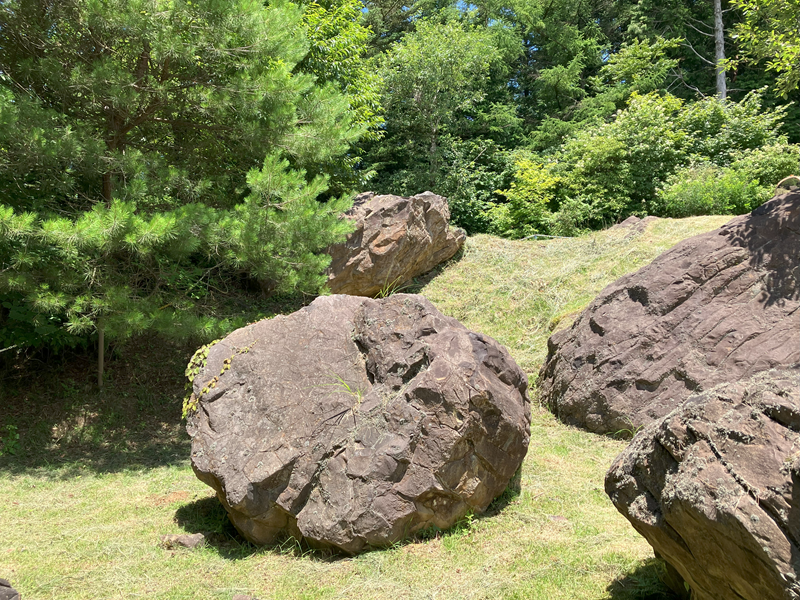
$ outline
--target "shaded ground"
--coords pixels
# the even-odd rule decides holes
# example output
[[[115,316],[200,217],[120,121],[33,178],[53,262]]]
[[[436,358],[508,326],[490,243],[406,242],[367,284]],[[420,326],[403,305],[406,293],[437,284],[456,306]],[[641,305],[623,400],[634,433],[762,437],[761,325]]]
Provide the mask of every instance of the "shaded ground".
[[[64,476],[87,469],[97,472],[144,469],[188,462],[190,444],[181,419],[181,413],[186,381],[184,373],[187,362],[203,342],[197,340],[175,341],[153,334],[139,336],[119,345],[110,344],[107,353],[103,390],[97,389],[96,350],[67,350],[58,355],[45,356],[40,352],[27,356],[7,352],[0,355],[0,471],[20,473],[41,468],[68,467],[58,471]],[[297,297],[268,299],[247,308],[253,319],[295,311],[311,301],[312,297]],[[2,450],[9,437],[8,425],[19,436],[15,455]]]
[[[181,409],[184,392],[183,371],[195,349],[193,345],[168,342],[153,335],[132,340],[107,363],[104,389],[99,391],[96,382],[96,359],[91,352],[67,353],[46,363],[34,358],[4,365],[0,381],[0,432],[6,432],[9,424],[19,433],[19,447],[16,453],[0,456],[0,469],[16,473],[38,468],[73,465],[75,469],[89,469],[99,472],[148,468],[185,462],[188,456],[189,440],[181,425]],[[61,469],[62,476],[67,477],[71,471]]]

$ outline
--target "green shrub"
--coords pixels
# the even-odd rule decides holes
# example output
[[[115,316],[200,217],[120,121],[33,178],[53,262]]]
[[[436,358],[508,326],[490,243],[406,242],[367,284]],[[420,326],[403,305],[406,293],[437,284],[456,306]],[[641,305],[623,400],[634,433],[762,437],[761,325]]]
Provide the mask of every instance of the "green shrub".
[[[737,153],[731,165],[733,169],[747,173],[749,177],[756,179],[762,187],[774,188],[784,178],[791,175],[800,175],[800,146],[788,143],[781,141],[754,150]]]
[[[682,168],[669,178],[664,188],[658,192],[658,199],[653,212],[659,216],[680,218],[700,215],[743,214],[760,205],[771,196],[770,189],[760,186],[758,180],[750,176],[747,172],[727,167],[720,167],[712,163],[701,163]]]
[[[741,151],[757,149],[763,146],[781,142],[781,137],[778,133],[787,107],[783,106],[775,109],[762,109],[762,91],[748,93],[741,102],[721,101],[714,97],[687,104],[675,115],[675,127],[686,132],[685,145],[683,152],[686,156],[698,157],[722,166],[728,166]]]
[[[441,170],[437,179],[436,192],[447,197],[453,224],[463,228],[470,234],[487,232],[491,226],[490,208],[497,189],[508,185],[513,175],[513,164],[510,153],[491,140],[464,140],[448,135],[442,137],[441,150]]]
[[[555,192],[560,182],[547,164],[527,157],[519,160],[515,163],[516,171],[516,178],[509,189],[500,191],[507,199],[506,203],[493,205],[489,212],[492,232],[509,238],[520,238],[537,233],[549,233],[553,214],[549,207],[555,202]]]
[[[613,122],[596,124],[574,134],[551,156],[537,160],[531,157],[518,163],[514,181],[504,193],[509,201],[491,208],[492,231],[514,238],[541,232],[568,234],[587,227],[599,228],[633,215],[655,214],[669,216],[743,213],[763,202],[767,188],[798,169],[798,147],[788,144],[779,131],[785,108],[763,110],[759,93],[752,93],[739,103],[708,98],[690,104],[670,95],[633,93],[626,109],[618,112]],[[549,179],[541,179],[545,170]]]

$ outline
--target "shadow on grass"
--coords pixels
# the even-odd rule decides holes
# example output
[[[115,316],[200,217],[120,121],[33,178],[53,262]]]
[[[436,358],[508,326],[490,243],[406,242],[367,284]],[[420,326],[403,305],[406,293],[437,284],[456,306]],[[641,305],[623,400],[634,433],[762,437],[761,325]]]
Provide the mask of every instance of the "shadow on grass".
[[[201,343],[195,340],[175,341],[152,334],[136,337],[117,347],[112,343],[108,349],[103,390],[97,387],[96,350],[66,351],[59,355],[30,354],[26,357],[9,352],[0,356],[0,471],[15,474],[32,473],[65,479],[89,471],[101,473],[146,469],[177,464],[188,464],[190,442],[181,418],[186,379],[184,373],[187,362]],[[314,298],[299,296],[274,298],[244,307],[232,307],[233,314],[245,315],[255,321],[259,316],[294,312]]]
[[[499,514],[511,503],[520,496],[522,488],[521,484],[522,478],[522,466],[520,466],[509,482],[503,493],[493,500],[482,514],[478,515],[478,518],[490,518]]]
[[[215,549],[220,556],[229,559],[239,559],[258,553],[273,553],[329,563],[352,558],[349,554],[334,549],[313,547],[305,541],[286,536],[273,545],[257,546],[247,541],[236,529],[228,518],[227,513],[218,498],[213,496],[199,499],[178,508],[175,514],[175,522],[188,533],[202,533],[206,539],[206,545]],[[365,552],[381,552],[401,548],[410,544],[423,543],[431,539],[458,536],[470,531],[475,520],[494,516],[519,495],[519,490],[510,485],[503,494],[496,499],[485,512],[474,517],[467,515],[446,530],[441,530],[436,527],[425,529],[389,546],[368,548]]]
[[[90,470],[101,473],[144,469],[186,462],[191,446],[181,423],[185,365],[194,350],[194,345],[171,343],[155,337],[143,337],[132,341],[120,350],[111,349],[103,390],[97,389],[95,354],[91,351],[68,353],[45,362],[34,359],[7,364],[0,374],[0,438],[11,428],[19,437],[12,453],[7,451],[0,458],[0,471],[19,474],[35,472],[65,479]],[[5,442],[0,440],[0,451]]]
[[[231,559],[239,559],[257,553],[260,549],[243,538],[231,523],[223,506],[216,497],[206,497],[184,505],[177,509],[175,516],[175,520],[179,526],[189,533],[202,533],[206,539],[206,545],[215,549],[221,556]]]
[[[213,548],[222,557],[228,559],[240,559],[258,553],[272,553],[304,558],[322,562],[334,562],[351,557],[346,554],[326,549],[311,548],[306,542],[287,537],[274,544],[261,546],[253,544],[244,539],[231,523],[223,506],[216,497],[205,497],[180,507],[175,514],[175,520],[187,533],[203,533],[206,539],[206,545]]]
[[[439,275],[449,266],[459,261],[463,258],[466,246],[462,246],[453,257],[444,262],[439,264],[429,271],[413,278],[411,281],[406,283],[397,290],[399,292],[413,294],[418,294],[434,279]]]
[[[656,558],[651,558],[640,564],[637,568],[611,583],[607,589],[610,598],[614,600],[680,600],[679,596],[673,593],[663,582],[666,573],[663,561]]]

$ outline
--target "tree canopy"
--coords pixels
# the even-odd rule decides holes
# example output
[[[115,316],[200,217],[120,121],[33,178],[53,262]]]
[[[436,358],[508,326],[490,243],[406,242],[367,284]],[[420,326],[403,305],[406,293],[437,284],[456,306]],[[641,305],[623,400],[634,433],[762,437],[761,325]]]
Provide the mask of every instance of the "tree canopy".
[[[0,286],[5,308],[18,318],[30,342],[58,331],[81,337],[101,329],[116,337],[151,328],[181,334],[199,330],[207,335],[231,325],[218,302],[251,289],[264,292],[317,291],[324,280],[325,248],[348,231],[339,217],[350,197],[325,195],[326,188],[348,182],[349,173],[337,180],[343,159],[369,126],[375,125],[374,80],[343,57],[357,57],[367,46],[353,19],[337,22],[315,4],[305,11],[287,2],[262,3],[249,0],[21,0],[3,3],[0,13],[0,253],[3,263]],[[336,39],[337,53],[325,50],[325,40]]]
[[[570,235],[633,215],[681,216],[711,212],[740,212],[758,205],[781,178],[800,170],[798,0],[483,0],[474,4],[444,0],[319,0],[302,2],[237,0],[11,0],[0,4],[0,333],[4,346],[66,345],[104,334],[118,338],[149,329],[177,335],[215,336],[253,315],[260,298],[271,294],[318,293],[324,288],[327,247],[345,236],[349,223],[341,218],[355,190],[408,194],[430,190],[448,197],[453,221],[469,231],[517,237],[538,233]]]

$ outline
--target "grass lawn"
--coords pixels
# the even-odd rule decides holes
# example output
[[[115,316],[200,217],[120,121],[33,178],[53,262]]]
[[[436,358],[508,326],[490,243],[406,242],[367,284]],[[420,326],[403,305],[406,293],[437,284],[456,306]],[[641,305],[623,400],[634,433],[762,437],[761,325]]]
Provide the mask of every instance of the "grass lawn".
[[[605,470],[626,442],[564,426],[540,407],[534,407],[530,449],[522,470],[522,492],[498,498],[485,515],[465,520],[449,532],[348,559],[312,552],[289,541],[279,547],[257,548],[244,542],[230,525],[210,489],[196,479],[189,464],[189,442],[180,422],[184,366],[195,348],[143,337],[112,355],[105,389],[96,390],[92,356],[74,355],[41,363],[33,359],[6,366],[0,388],[0,569],[0,576],[11,580],[24,599],[230,599],[237,593],[266,598],[410,598],[653,599],[670,597],[657,581],[660,567],[647,544],[614,509],[602,490]],[[565,326],[608,282],[643,265],[681,239],[719,226],[730,217],[700,217],[653,222],[643,234],[617,228],[579,238],[542,241],[509,241],[487,236],[470,237],[461,256],[415,283],[413,290],[428,296],[443,312],[505,344],[534,383],[550,331]],[[206,531],[209,544],[197,550],[169,550],[159,544],[162,534]]]

